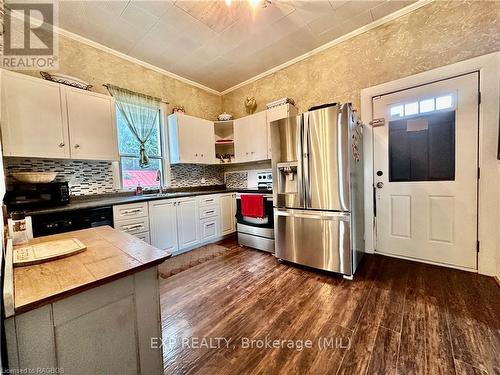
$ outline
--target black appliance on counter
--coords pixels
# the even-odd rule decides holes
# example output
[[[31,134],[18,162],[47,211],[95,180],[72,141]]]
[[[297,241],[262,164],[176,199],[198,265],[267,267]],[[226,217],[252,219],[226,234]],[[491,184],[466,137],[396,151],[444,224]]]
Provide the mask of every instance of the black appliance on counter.
[[[68,182],[53,182],[49,183],[36,183],[32,184],[26,183],[17,183],[6,186],[6,193],[4,197],[4,202],[6,205],[9,212],[16,211],[23,211],[40,208],[61,206],[69,203],[70,198]]]
[[[113,226],[113,213],[112,206],[107,206],[103,207],[93,208],[56,212],[52,213],[32,215],[32,220],[33,236],[37,237],[95,227],[107,225]]]

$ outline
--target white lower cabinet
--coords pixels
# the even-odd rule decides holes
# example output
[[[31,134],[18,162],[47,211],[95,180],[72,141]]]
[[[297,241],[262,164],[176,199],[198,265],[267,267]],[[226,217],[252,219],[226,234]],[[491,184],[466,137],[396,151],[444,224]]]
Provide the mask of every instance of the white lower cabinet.
[[[148,204],[145,202],[140,202],[134,203],[113,206],[113,214],[114,228],[133,235],[149,244],[150,242],[150,232],[149,223]]]
[[[151,239],[151,245],[160,249],[171,252],[175,252],[179,249],[177,229],[177,224],[176,201],[169,199],[164,200],[150,201],[149,206],[150,231]]]
[[[201,239],[202,243],[209,242],[218,238],[219,236],[219,223],[218,216],[214,218],[204,219],[200,220],[200,225]]]
[[[200,242],[199,229],[198,222],[199,224],[199,219],[197,197],[186,198],[177,200],[177,224],[178,234],[179,250],[191,247],[199,243]]]
[[[235,219],[236,211],[236,193],[228,193],[226,194],[221,194],[219,198],[220,202],[220,210],[221,214],[220,227],[221,234],[222,236],[230,234],[236,232],[236,217]]]
[[[174,253],[180,253],[214,241],[223,236],[235,232],[236,226],[235,220],[236,206],[236,193],[219,194],[215,194],[174,199],[166,199],[150,201],[147,208],[131,206],[115,206],[115,216],[126,217],[127,219],[119,221],[122,230],[126,230],[157,248]],[[142,220],[138,218],[130,218],[130,215],[143,215],[149,212],[149,226],[147,232],[133,233],[138,231],[138,224]],[[116,222],[115,218],[115,228],[118,228]]]

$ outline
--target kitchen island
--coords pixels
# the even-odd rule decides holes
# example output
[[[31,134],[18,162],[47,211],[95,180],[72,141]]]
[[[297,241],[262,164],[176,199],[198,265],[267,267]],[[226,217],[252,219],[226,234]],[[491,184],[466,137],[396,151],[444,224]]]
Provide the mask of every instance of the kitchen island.
[[[151,347],[152,340],[159,342],[161,337],[161,324],[157,266],[172,255],[167,252],[159,250],[132,236],[106,226],[32,239],[31,244],[74,237],[86,245],[86,250],[68,257],[35,265],[14,268],[9,278],[8,264],[6,268],[4,295],[6,319],[5,324],[8,364],[11,369],[41,369],[49,369],[70,374],[161,374],[163,370],[161,349]],[[6,262],[13,258],[7,253]]]

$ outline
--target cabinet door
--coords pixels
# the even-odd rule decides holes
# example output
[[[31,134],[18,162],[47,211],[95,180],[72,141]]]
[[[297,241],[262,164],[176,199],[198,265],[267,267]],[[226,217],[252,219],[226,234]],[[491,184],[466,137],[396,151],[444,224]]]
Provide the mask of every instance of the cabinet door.
[[[246,130],[248,146],[249,157],[251,161],[264,160],[268,159],[268,135],[267,126],[268,128],[266,113],[267,112],[263,111],[247,117]]]
[[[151,245],[160,249],[172,252],[178,250],[177,219],[175,201],[173,200],[161,200],[149,202],[150,235],[151,239]]]
[[[266,110],[267,123],[268,155],[268,159],[271,159],[272,155],[271,144],[271,137],[270,126],[271,122],[282,119],[294,116],[298,114],[297,108],[291,104],[282,105],[277,107]]]
[[[215,143],[214,126],[213,122],[187,115],[179,114],[173,114],[168,117],[169,127],[169,135],[170,155],[171,163],[185,163],[210,164],[215,161]]]
[[[181,199],[177,200],[177,221],[179,244],[179,250],[181,250],[195,245],[200,242],[199,227],[199,218],[198,205],[196,197]]]
[[[71,146],[71,157],[75,159],[106,160],[118,160],[118,156],[117,145],[114,101],[112,97],[87,91],[71,88],[65,88],[67,105],[68,120],[70,132]]]
[[[199,140],[200,162],[204,164],[211,164],[215,162],[215,142],[214,123],[210,121],[202,119],[199,119],[199,127],[197,139]]]
[[[66,120],[65,99],[61,94],[61,88],[59,84],[3,70],[2,83],[2,119],[1,123],[3,150],[5,156],[41,157],[48,158],[70,158],[68,131]]]
[[[231,194],[224,194],[220,196],[221,218],[220,223],[221,235],[225,235],[233,233],[235,230],[235,196],[232,192]]]
[[[247,128],[247,116],[239,119],[234,120],[233,124],[234,128],[234,140],[235,162],[241,162],[248,161],[249,157],[248,144],[252,139],[248,139]]]

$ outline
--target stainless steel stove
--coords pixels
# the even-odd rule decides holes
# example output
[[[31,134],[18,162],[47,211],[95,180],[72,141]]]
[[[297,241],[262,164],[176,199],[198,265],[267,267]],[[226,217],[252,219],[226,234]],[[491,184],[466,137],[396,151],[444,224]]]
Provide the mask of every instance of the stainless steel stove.
[[[238,193],[236,197],[237,201],[237,211],[236,215],[237,221],[238,244],[274,253],[274,227],[273,204],[273,198],[271,190],[272,186],[272,172],[259,172],[257,175],[257,188],[263,192],[255,193]],[[257,194],[262,194],[264,199],[264,218],[258,218],[243,216],[241,210],[241,194],[246,194],[250,195]]]

